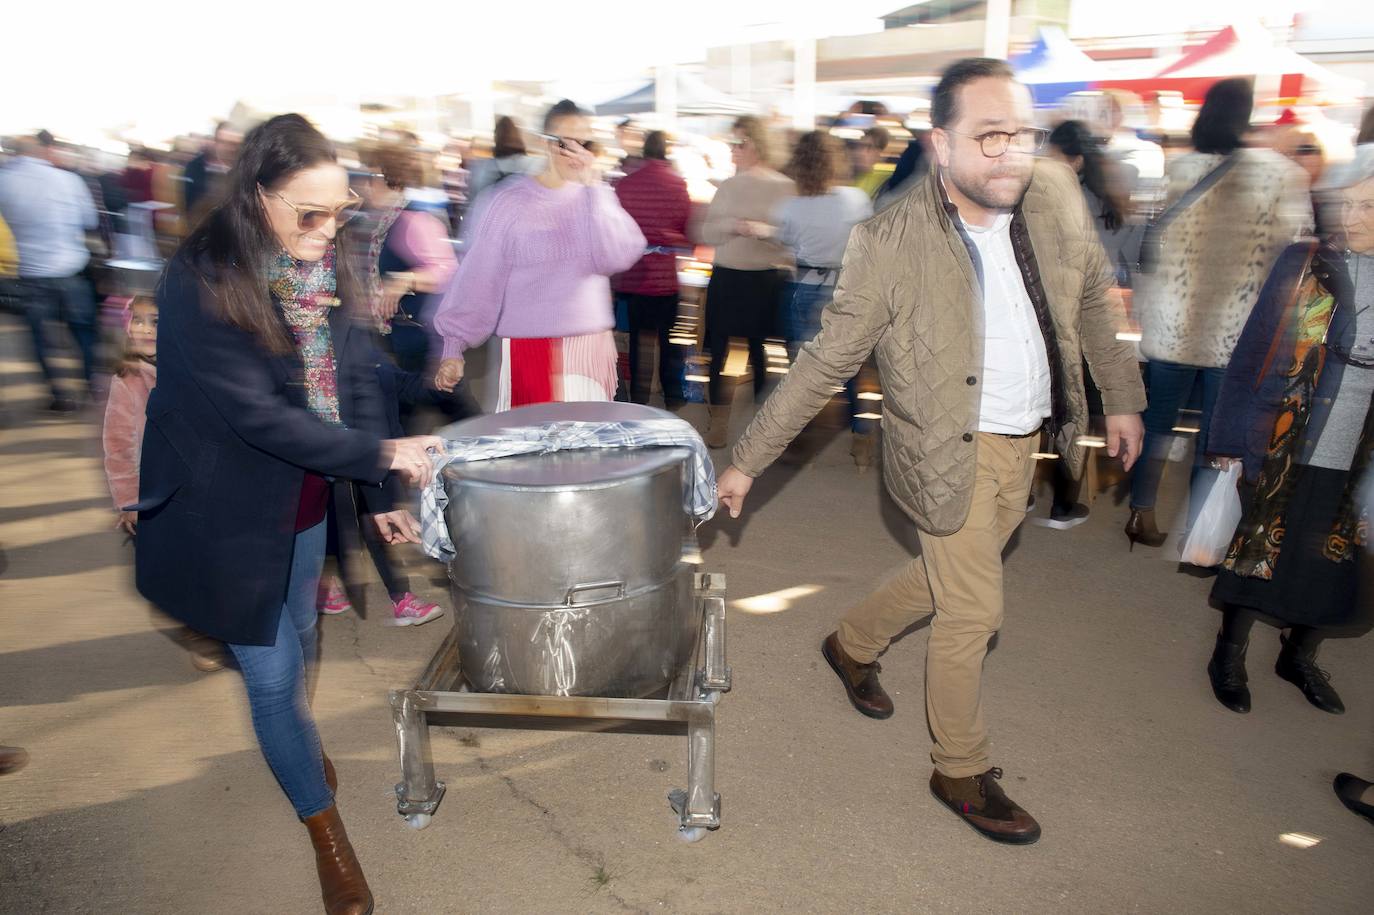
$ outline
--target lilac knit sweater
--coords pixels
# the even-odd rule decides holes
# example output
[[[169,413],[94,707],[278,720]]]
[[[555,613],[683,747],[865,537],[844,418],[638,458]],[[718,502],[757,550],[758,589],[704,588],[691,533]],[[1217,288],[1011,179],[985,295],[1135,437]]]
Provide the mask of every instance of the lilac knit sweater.
[[[577,336],[610,329],[614,323],[608,277],[632,266],[644,254],[646,240],[633,219],[622,209],[610,187],[571,184],[552,190],[528,176],[511,176],[500,183],[477,213],[464,257],[434,316],[434,329],[444,338],[443,357],[454,358],[495,334],[509,339]]]

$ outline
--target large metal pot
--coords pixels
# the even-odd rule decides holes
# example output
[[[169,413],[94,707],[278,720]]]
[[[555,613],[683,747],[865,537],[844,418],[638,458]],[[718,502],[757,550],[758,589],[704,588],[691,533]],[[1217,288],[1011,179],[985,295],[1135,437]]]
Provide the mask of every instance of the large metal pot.
[[[459,592],[463,604],[458,613],[459,651],[463,672],[470,686],[477,691],[545,695],[645,698],[667,687],[681,668],[689,663],[700,627],[700,612],[693,598],[693,567],[682,563],[662,584],[627,593],[616,583],[593,583],[582,589],[571,589],[560,606],[524,606]]]
[[[695,538],[682,500],[691,451],[684,448],[574,450],[450,465],[443,480],[449,500],[446,519],[457,554],[448,569],[454,588],[461,663],[472,688],[485,691],[564,695],[647,696],[665,687],[690,656],[698,629],[690,568],[683,555],[695,554]],[[546,404],[470,420],[442,430],[447,436],[496,434],[500,429],[562,421],[616,421],[666,416],[661,411],[625,404]]]
[[[450,466],[444,473],[449,500],[446,519],[457,554],[450,565],[450,579],[461,590],[514,603],[549,605],[561,603],[570,587],[601,581],[620,581],[628,592],[641,590],[666,580],[692,542],[691,520],[683,508],[683,485],[690,452],[679,447],[627,450],[584,450],[520,456]]]

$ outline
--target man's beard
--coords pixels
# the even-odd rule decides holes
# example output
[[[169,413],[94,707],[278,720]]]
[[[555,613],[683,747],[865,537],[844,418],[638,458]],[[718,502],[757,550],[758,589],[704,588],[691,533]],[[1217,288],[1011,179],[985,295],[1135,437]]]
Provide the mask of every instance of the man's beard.
[[[977,205],[986,209],[1010,209],[1019,204],[1028,189],[1031,178],[1031,172],[1029,168],[1023,176],[1018,174],[1006,175],[994,175],[989,177],[1015,177],[1020,181],[1019,186],[997,191],[992,190],[986,185],[967,183],[956,174],[951,173],[950,176],[956,188],[968,199]]]

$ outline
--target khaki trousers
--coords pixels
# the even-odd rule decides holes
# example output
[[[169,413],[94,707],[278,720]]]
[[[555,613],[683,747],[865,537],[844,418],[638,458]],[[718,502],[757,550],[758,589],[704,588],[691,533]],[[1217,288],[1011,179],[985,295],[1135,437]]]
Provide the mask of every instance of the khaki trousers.
[[[841,619],[838,640],[845,653],[860,663],[872,662],[894,637],[922,617],[933,613],[926,666],[926,700],[928,723],[936,743],[931,756],[937,770],[948,777],[961,779],[990,769],[989,742],[981,704],[981,672],[989,640],[1002,624],[1004,608],[1002,550],[1026,514],[1038,433],[1020,438],[979,432],[972,508],[963,527],[953,535],[939,536],[918,532],[922,553]]]

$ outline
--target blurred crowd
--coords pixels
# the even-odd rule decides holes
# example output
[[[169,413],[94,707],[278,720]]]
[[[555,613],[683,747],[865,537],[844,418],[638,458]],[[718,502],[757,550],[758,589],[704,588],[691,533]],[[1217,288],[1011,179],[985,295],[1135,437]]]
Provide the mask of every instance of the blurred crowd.
[[[939,170],[930,125],[909,125],[876,103],[861,103],[805,133],[745,115],[712,136],[675,134],[627,120],[607,121],[563,100],[537,125],[499,118],[490,144],[455,140],[436,150],[402,129],[332,146],[347,186],[274,183],[262,159],[239,161],[259,125],[220,123],[209,137],[180,139],[168,150],[132,148],[122,160],[40,133],[5,140],[0,173],[0,291],[5,309],[23,319],[55,413],[101,410],[112,508],[121,529],[136,539],[152,493],[138,481],[162,355],[192,342],[158,332],[165,266],[190,248],[212,258],[221,233],[235,231],[226,200],[267,216],[279,238],[257,283],[283,305],[304,364],[309,407],[327,423],[348,425],[346,395],[310,380],[314,364],[343,373],[344,353],[317,352],[321,302],[351,304],[366,344],[358,352],[385,400],[377,436],[400,443],[475,414],[554,400],[625,400],[690,413],[711,448],[727,447],[739,396],[762,402],[824,329],[844,277],[852,227],[897,207],[914,207],[912,192]],[[1097,492],[1112,484],[1129,493],[1128,542],[1219,571],[1213,596],[1224,616],[1207,675],[1217,701],[1238,713],[1250,710],[1245,659],[1253,623],[1266,620],[1283,631],[1277,671],[1322,711],[1340,713],[1344,703],[1316,658],[1323,639],[1367,622],[1370,593],[1359,586],[1370,499],[1366,478],[1374,430],[1374,116],[1354,131],[1326,121],[1316,109],[1290,109],[1274,124],[1253,124],[1253,87],[1228,79],[1211,88],[1188,137],[1162,135],[1139,121],[1140,100],[1105,92],[1099,121],[1052,118],[1038,129],[975,136],[986,158],[1030,152],[1075,174],[1081,201],[1106,255],[1118,340],[1133,347],[1148,396],[1142,456],[1129,475],[1103,456],[1081,480],[1045,454],[1050,504],[1026,507],[1043,526],[1064,531],[1087,520]],[[365,507],[373,496],[364,481],[320,489],[321,545],[340,563],[309,594],[309,613],[348,613],[360,579],[347,560],[364,546],[386,587],[389,622],[413,626],[444,614],[441,605],[417,595],[386,545],[414,537],[409,513]],[[870,360],[840,390],[814,437],[846,431],[857,473],[880,461],[884,423],[881,368]],[[1243,504],[1243,517],[1199,549],[1196,536],[1215,490],[1229,484]],[[1090,355],[1083,365],[1091,423],[1075,444],[1101,455],[1105,414]],[[218,670],[233,639],[192,629],[183,636],[201,670]],[[1159,503],[1170,465],[1186,469],[1185,502],[1175,511]],[[783,459],[811,458],[804,434]],[[239,227],[267,246],[266,230]],[[1357,804],[1374,800],[1345,782]]]

